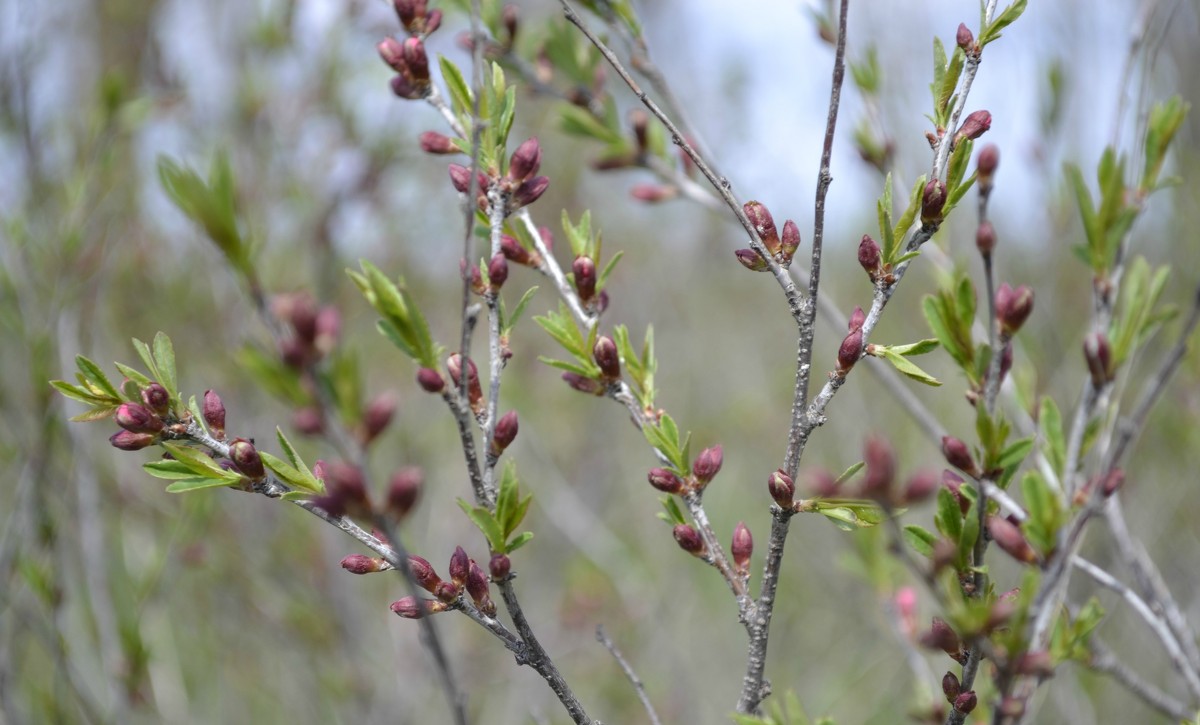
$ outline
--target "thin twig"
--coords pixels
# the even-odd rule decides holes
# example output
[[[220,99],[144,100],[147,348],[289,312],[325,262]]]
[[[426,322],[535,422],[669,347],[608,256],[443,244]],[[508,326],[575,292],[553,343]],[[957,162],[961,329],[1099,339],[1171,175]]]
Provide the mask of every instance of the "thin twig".
[[[1137,672],[1123,663],[1104,645],[1094,636],[1088,643],[1093,655],[1087,667],[1095,671],[1107,674],[1151,707],[1180,722],[1186,721],[1195,716],[1195,711],[1142,678]]]
[[[652,725],[661,725],[661,721],[652,703],[647,694],[643,683],[606,633],[603,625],[597,625],[596,632],[596,639],[605,646],[615,659],[627,678],[634,687],[636,692],[646,711]]]

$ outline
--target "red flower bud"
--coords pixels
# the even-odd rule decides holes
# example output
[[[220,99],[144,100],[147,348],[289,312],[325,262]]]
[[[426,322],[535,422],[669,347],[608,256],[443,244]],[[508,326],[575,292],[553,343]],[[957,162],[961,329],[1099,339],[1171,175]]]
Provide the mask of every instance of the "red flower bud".
[[[158,416],[164,416],[169,413],[170,399],[169,394],[163,386],[156,382],[152,382],[145,389],[141,391],[141,397],[146,406]]]
[[[569,386],[578,391],[595,395],[599,395],[603,394],[605,387],[600,383],[590,378],[584,377],[576,373],[570,372],[564,372],[561,377]]]
[[[489,569],[491,576],[494,581],[501,581],[509,577],[511,565],[508,555],[496,553],[492,556],[489,562]]]
[[[934,472],[926,470],[918,472],[911,477],[905,487],[903,496],[905,503],[910,504],[917,503],[926,499],[933,495],[940,485],[939,477]]]
[[[614,381],[620,378],[621,374],[620,361],[618,350],[612,338],[605,336],[599,336],[593,348],[593,358],[600,369],[603,377],[607,380]]]
[[[581,301],[585,304],[595,295],[597,279],[596,269],[594,261],[589,256],[577,256],[574,261],[572,267],[575,286]]]
[[[519,145],[511,157],[508,176],[515,181],[523,182],[536,174],[540,167],[542,156],[542,150],[536,137],[532,137]]]
[[[419,144],[421,149],[426,153],[438,155],[458,154],[463,152],[453,143],[453,138],[434,131],[428,131],[421,134],[419,138]]]
[[[739,249],[734,251],[737,261],[743,266],[752,271],[764,271],[768,269],[769,265],[765,259],[752,249]]]
[[[971,30],[964,24],[960,23],[957,29],[956,36],[956,43],[963,51],[968,53],[972,51],[974,47],[974,37]]]
[[[630,188],[630,195],[633,199],[650,204],[663,202],[676,198],[678,194],[676,187],[656,184],[646,184],[636,184]]]
[[[986,527],[989,535],[999,548],[1017,560],[1026,563],[1035,563],[1038,559],[1037,554],[1029,544],[1018,527],[1006,519],[996,516],[987,518]]]
[[[675,474],[669,470],[664,468],[654,468],[649,471],[648,476],[649,483],[655,488],[669,494],[675,494],[679,493],[683,490],[684,484],[682,480]]]
[[[522,246],[517,239],[508,235],[501,235],[501,252],[508,261],[530,267],[536,268],[541,265],[541,260],[540,256]]]
[[[706,547],[702,538],[698,532],[692,527],[684,524],[674,526],[673,535],[680,548],[696,557],[702,557],[706,551]]]
[[[786,510],[791,509],[794,500],[795,490],[795,483],[781,468],[770,475],[768,479],[768,489],[771,496],[778,506]]]
[[[743,210],[770,255],[777,256],[781,249],[781,242],[773,219],[767,208],[759,202],[751,201],[744,204]]]
[[[721,444],[705,449],[699,454],[693,464],[693,475],[702,485],[708,483],[721,469],[723,462],[723,450]]]
[[[423,85],[427,90],[430,78],[428,59],[423,43],[418,37],[408,37],[403,43],[403,56],[406,67],[406,75],[419,87]]]
[[[457,546],[450,559],[448,570],[449,575],[455,584],[461,585],[465,583],[469,570],[469,566],[470,560],[464,549],[460,546]]]
[[[429,368],[421,368],[418,372],[417,377],[417,381],[420,387],[427,392],[432,393],[439,393],[445,388],[445,381],[442,375],[436,370]]]
[[[353,574],[360,575],[381,571],[383,560],[379,558],[374,558],[359,554],[353,554],[345,557],[340,563],[342,568]]]
[[[431,593],[435,592],[442,581],[428,561],[422,557],[410,554],[408,557],[408,564],[413,577],[413,581],[419,586]]]
[[[877,281],[881,272],[881,249],[877,242],[868,235],[864,235],[860,243],[858,250],[858,260],[860,265],[866,272],[873,283]]]
[[[381,41],[377,45],[377,50],[381,58],[390,68],[398,73],[403,73],[405,69],[402,44],[394,38],[388,37]]]
[[[229,457],[237,471],[253,481],[262,481],[266,476],[265,469],[261,457],[252,443],[244,438],[236,438],[231,443],[229,449]]]
[[[386,500],[387,509],[397,518],[402,518],[414,507],[419,496],[423,480],[421,469],[414,467],[406,467],[398,470],[393,474],[389,482]]]
[[[414,619],[418,619],[430,613],[429,609],[423,601],[411,596],[407,596],[394,602],[389,606],[392,612],[403,618]]]
[[[943,677],[942,682],[942,690],[948,702],[953,702],[956,697],[961,693],[961,685],[957,676],[952,672],[947,671]]]
[[[921,635],[920,644],[930,649],[939,649],[956,659],[962,655],[962,649],[960,639],[951,627],[941,618],[933,617],[930,630]]]
[[[448,581],[441,581],[433,595],[440,601],[446,604],[452,604],[456,602],[460,595],[462,590],[461,585]]]
[[[806,474],[807,486],[809,491],[815,496],[828,498],[837,496],[839,489],[837,478],[834,474],[827,470],[822,468],[818,468],[810,471]]]
[[[848,331],[853,332],[861,329],[866,319],[866,315],[861,306],[856,306],[848,322]]]
[[[468,167],[453,163],[448,165],[448,171],[453,187],[460,193],[465,194],[469,192],[471,177],[471,173]],[[477,191],[483,191],[483,189],[477,189]]]
[[[292,414],[292,425],[301,435],[312,436],[318,435],[324,431],[324,422],[320,412],[317,408],[310,406],[296,409]]]
[[[524,182],[513,192],[512,199],[512,207],[514,210],[531,204],[543,195],[549,185],[549,181],[548,177],[542,176],[536,176]]]
[[[1005,282],[997,289],[995,300],[996,314],[1001,326],[1001,331],[1004,336],[1010,337],[1017,332],[1032,312],[1034,299],[1033,291],[1027,286],[1023,285],[1014,290]]]
[[[961,511],[964,515],[968,513],[971,503],[969,499],[961,493],[961,487],[964,482],[963,478],[952,471],[948,469],[942,471],[942,483],[952,494],[959,505]]]
[[[466,361],[467,365],[467,378],[466,376],[468,401],[473,408],[482,400],[482,391],[475,363],[469,357]],[[447,361],[447,369],[456,388],[460,386],[460,377],[462,373],[462,359],[458,352],[450,355]]]
[[[982,255],[987,256],[991,254],[995,247],[997,239],[994,227],[990,221],[984,220],[977,226],[976,239],[976,245],[978,250]]]
[[[498,456],[516,439],[519,428],[519,419],[516,411],[510,411],[498,419],[495,429],[491,447],[491,451],[494,456]]]
[[[985,110],[980,110],[972,113],[962,122],[955,137],[956,143],[965,139],[975,140],[989,130],[992,121],[991,114]]]
[[[500,290],[507,279],[509,270],[506,258],[503,253],[498,253],[492,257],[488,265],[488,275],[491,291],[495,292]]]
[[[470,560],[470,564],[465,586],[466,590],[479,609],[488,616],[494,616],[496,609],[494,602],[490,599],[489,584],[487,577],[474,560]]]
[[[861,328],[852,331],[845,337],[838,350],[836,374],[843,376],[851,369],[862,355],[863,349],[863,334]]]
[[[363,414],[362,423],[362,438],[364,443],[368,443],[373,440],[385,430],[390,423],[395,413],[398,403],[394,395],[384,393],[374,398],[368,405]]]
[[[782,231],[781,244],[781,254],[784,266],[789,266],[801,242],[800,232],[797,225],[791,220],[786,220]]]
[[[988,144],[979,153],[977,159],[977,177],[981,183],[986,179],[990,186],[990,181],[998,166],[999,158],[999,152],[998,147],[994,144]]]
[[[977,478],[980,472],[967,445],[962,441],[952,436],[942,436],[942,448],[943,454],[949,464],[973,477]]]
[[[142,449],[154,444],[157,440],[157,435],[146,433],[135,433],[127,430],[123,430],[109,437],[111,445],[119,450],[134,451]]]
[[[744,576],[748,571],[753,549],[753,541],[751,533],[743,522],[739,522],[734,531],[730,551],[735,566]]]
[[[947,197],[947,192],[945,184],[937,178],[928,182],[925,187],[922,196],[921,218],[922,224],[936,224],[942,222],[942,213]]]
[[[154,412],[144,405],[133,403],[123,403],[117,410],[113,418],[119,426],[132,433],[159,433],[164,427],[163,422]]]
[[[957,696],[953,702],[953,706],[956,711],[968,714],[974,710],[977,704],[977,694],[973,691],[968,691]]]

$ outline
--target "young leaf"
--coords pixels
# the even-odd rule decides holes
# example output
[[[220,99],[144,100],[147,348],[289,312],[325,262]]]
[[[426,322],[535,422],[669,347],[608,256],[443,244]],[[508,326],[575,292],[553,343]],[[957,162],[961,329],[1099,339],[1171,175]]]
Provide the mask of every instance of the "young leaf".
[[[165,491],[169,493],[183,493],[219,487],[226,487],[237,484],[240,479],[236,476],[231,480],[224,478],[211,478],[194,476],[196,477],[183,478],[176,480],[166,487]]]
[[[505,538],[499,524],[493,515],[486,509],[482,507],[473,507],[463,499],[459,498],[457,503],[467,516],[479,529],[483,533],[489,544],[489,548],[496,553],[505,553]]]
[[[175,357],[172,342],[166,334],[160,331],[156,333],[153,342],[153,353],[159,375],[158,381],[168,392],[173,404],[178,403],[179,399],[176,370]]]
[[[1038,418],[1039,430],[1043,443],[1043,449],[1052,469],[1061,477],[1064,473],[1066,444],[1060,411],[1053,399],[1048,396],[1044,396],[1041,401]]]
[[[876,356],[881,356],[894,366],[897,371],[910,378],[924,384],[936,387],[942,385],[941,382],[910,361],[907,357],[897,354],[894,350],[881,346],[874,347]]]
[[[461,72],[453,62],[439,55],[439,62],[444,82],[446,83],[452,107],[456,115],[462,117],[472,113],[474,106],[474,101],[472,92]]]
[[[933,552],[933,547],[937,540],[936,535],[917,525],[906,525],[903,530],[905,541],[918,553],[927,557],[931,557]]]

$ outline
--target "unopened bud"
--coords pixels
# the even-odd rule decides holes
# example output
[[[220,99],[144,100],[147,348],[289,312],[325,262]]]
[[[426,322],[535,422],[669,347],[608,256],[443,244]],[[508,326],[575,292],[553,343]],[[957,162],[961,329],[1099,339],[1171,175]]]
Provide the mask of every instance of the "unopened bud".
[[[795,482],[781,468],[771,474],[768,479],[768,489],[771,496],[775,503],[785,510],[791,509],[794,500],[795,490]]]
[[[778,256],[782,245],[772,216],[767,208],[759,202],[751,201],[744,204],[743,210],[770,255]]]
[[[1053,660],[1049,652],[1040,649],[1040,651],[1026,652],[1019,656],[1017,660],[1015,670],[1018,674],[1034,676],[1041,678],[1050,677],[1054,672]]]
[[[362,438],[364,443],[368,443],[376,438],[387,428],[394,416],[398,403],[395,396],[386,393],[377,396],[369,403],[363,414],[362,423]]]
[[[694,556],[702,557],[706,551],[706,547],[702,538],[698,532],[691,526],[685,524],[675,525],[673,532],[673,536],[681,548]]]
[[[671,471],[664,468],[652,468],[648,474],[648,481],[654,488],[669,494],[676,494],[682,492],[684,485],[682,479]]]
[[[995,303],[997,317],[1000,323],[1002,335],[1010,337],[1017,332],[1032,312],[1034,300],[1033,292],[1028,286],[1022,285],[1014,290],[1007,283],[1003,283],[996,292]]]
[[[964,480],[961,476],[948,469],[942,471],[942,483],[951,493],[959,504],[960,510],[964,515],[968,513],[971,503],[969,499],[962,494],[961,490]]]
[[[519,428],[519,420],[517,411],[510,411],[498,419],[495,429],[491,447],[491,451],[494,456],[498,456],[516,439]]]
[[[866,473],[862,486],[862,495],[866,498],[882,501],[890,501],[890,491],[895,479],[897,464],[894,450],[889,442],[885,438],[875,435],[868,437],[864,445],[864,460],[866,468]]]
[[[609,336],[599,336],[593,348],[593,357],[604,378],[611,381],[619,379],[621,375],[620,358],[615,342]]]
[[[979,252],[985,257],[990,255],[994,249],[997,241],[995,229],[991,222],[987,220],[983,220],[977,228],[976,237],[976,245]]]
[[[425,616],[429,613],[428,609],[424,602],[415,597],[407,596],[394,602],[390,606],[391,611],[402,618],[413,619],[418,619]]]
[[[377,45],[377,51],[380,57],[390,68],[398,73],[404,72],[405,68],[402,44],[394,38],[388,37],[381,41]]]
[[[1035,563],[1038,558],[1035,552],[1016,525],[1004,518],[993,516],[987,519],[986,526],[989,534],[998,547],[1019,561],[1026,563]]]
[[[1104,497],[1110,497],[1123,486],[1125,479],[1125,474],[1122,468],[1113,468],[1103,480],[1101,491]]]
[[[292,425],[301,435],[312,436],[318,435],[324,431],[324,421],[320,412],[316,407],[309,406],[296,409],[292,414]]]
[[[734,251],[737,261],[743,266],[752,271],[765,271],[769,266],[766,260],[757,252],[752,249],[739,249]]]
[[[980,152],[977,158],[976,166],[977,172],[977,178],[981,184],[985,183],[990,186],[992,177],[998,167],[999,157],[999,150],[997,145],[993,144],[987,144]]]
[[[939,477],[934,472],[926,470],[917,472],[910,478],[905,487],[903,495],[905,503],[910,504],[921,502],[934,494],[940,486]]]
[[[154,444],[157,440],[157,435],[146,433],[135,433],[127,430],[123,430],[109,437],[111,445],[119,450],[132,451],[140,450]]]
[[[397,518],[402,518],[414,507],[419,496],[423,480],[421,469],[416,467],[406,467],[398,470],[391,476],[386,497],[386,504],[389,511]]]
[[[413,577],[414,582],[419,586],[433,594],[442,581],[435,571],[431,564],[425,558],[411,554],[408,557],[408,564]]]
[[[873,283],[877,281],[881,272],[881,249],[877,242],[868,235],[864,235],[860,243],[858,250],[858,260],[860,265],[866,272]]]
[[[164,423],[154,412],[144,405],[133,403],[123,403],[117,410],[114,416],[115,422],[121,427],[130,432],[137,433],[148,433],[152,434],[160,432],[164,427]]]
[[[843,376],[852,368],[861,356],[863,351],[863,331],[859,328],[849,333],[838,348],[836,374]]]
[[[482,400],[482,391],[476,365],[471,359],[466,358],[466,377],[468,401],[473,408]],[[456,387],[461,386],[462,364],[462,357],[457,352],[450,355],[447,361],[447,368]]]
[[[488,616],[494,616],[496,609],[494,602],[490,599],[489,583],[487,577],[475,561],[471,559],[465,586],[466,590],[479,609]]]
[[[511,157],[508,176],[515,181],[522,182],[535,175],[540,167],[542,152],[540,145],[536,137],[532,137],[519,145]]]
[[[985,110],[981,110],[970,113],[960,126],[955,138],[956,142],[960,142],[965,139],[973,140],[978,138],[989,130],[992,121],[991,114]]]
[[[564,372],[561,377],[569,386],[578,391],[595,395],[601,395],[606,387],[597,381],[572,372]]]
[[[586,304],[595,295],[597,278],[595,263],[589,256],[577,256],[574,261],[572,267],[574,281],[580,300]]]
[[[489,571],[494,581],[501,581],[507,578],[510,574],[511,564],[509,557],[504,554],[497,553],[492,556],[489,562]]]
[[[921,636],[920,643],[930,649],[938,649],[944,651],[953,658],[960,658],[962,651],[961,643],[958,636],[954,631],[942,618],[933,617],[931,624],[931,628]]]
[[[974,710],[977,704],[977,695],[973,690],[962,693],[955,698],[953,702],[953,706],[956,711],[968,714]]]
[[[956,36],[956,43],[964,52],[968,53],[972,51],[974,46],[974,37],[972,31],[964,24],[960,23],[957,29]]]
[[[678,196],[678,191],[676,187],[667,185],[642,183],[633,185],[630,189],[630,195],[633,199],[650,204],[655,204],[671,200]],[[618,168],[623,168],[629,164],[626,164]]]
[[[926,184],[922,196],[921,218],[922,224],[936,224],[942,222],[942,213],[947,197],[947,192],[945,184],[936,178]]]
[[[795,222],[790,219],[786,221],[782,231],[781,241],[782,249],[781,247],[782,264],[786,266],[790,265],[794,255],[801,243],[801,238],[799,229]]]
[[[957,676],[952,672],[947,671],[943,677],[942,682],[942,690],[948,702],[953,702],[956,697],[961,693],[961,685]]]
[[[434,595],[440,601],[446,604],[452,604],[458,600],[462,590],[461,585],[448,581],[442,581],[437,587]]]
[[[417,381],[420,387],[427,392],[432,393],[439,393],[445,388],[445,381],[442,375],[436,370],[429,368],[421,368],[418,372],[417,377]]]
[[[707,483],[718,474],[723,464],[723,450],[721,444],[705,449],[699,454],[693,464],[693,475],[702,485]]]
[[[861,329],[866,319],[866,315],[861,306],[856,306],[849,319],[848,326],[848,331],[851,332]]]
[[[753,549],[753,541],[751,533],[743,522],[739,522],[734,531],[730,551],[735,567],[743,574],[748,572]]]
[[[463,152],[453,143],[453,138],[434,131],[428,131],[421,134],[419,138],[419,144],[421,149],[426,153],[438,155],[458,154]]]
[[[353,574],[360,575],[377,572],[381,570],[383,563],[383,559],[379,558],[374,558],[359,554],[353,554],[345,557],[340,563],[342,568]]]
[[[498,253],[492,257],[488,265],[488,276],[491,291],[495,292],[500,290],[507,279],[509,270],[507,260],[503,253]]]
[[[501,235],[501,252],[507,260],[513,263],[536,268],[540,265],[541,261],[539,256],[522,246],[517,239],[508,235]]]
[[[166,389],[160,384],[156,382],[152,382],[145,389],[141,391],[141,397],[146,406],[158,416],[166,416],[169,412],[170,400],[170,396]]]
[[[457,546],[450,559],[448,570],[449,575],[455,584],[461,585],[465,583],[469,570],[470,560],[464,549],[460,546]]]
[[[952,436],[942,436],[942,451],[945,458],[950,465],[977,479],[980,472],[967,445],[963,441]]]
[[[549,179],[545,176],[536,176],[524,182],[513,192],[512,199],[512,209],[517,209],[532,204],[544,194],[549,185]]]
[[[837,496],[839,489],[839,484],[836,476],[828,470],[823,468],[817,468],[806,473],[806,478],[808,489],[814,496],[828,498]]]
[[[403,55],[407,73],[411,80],[418,85],[423,85],[427,87],[430,79],[428,59],[423,42],[417,37],[408,37],[403,43]]]
[[[1094,332],[1087,335],[1084,340],[1083,349],[1093,386],[1099,388],[1112,381],[1114,374],[1111,352],[1111,347],[1107,338],[1102,332]]]

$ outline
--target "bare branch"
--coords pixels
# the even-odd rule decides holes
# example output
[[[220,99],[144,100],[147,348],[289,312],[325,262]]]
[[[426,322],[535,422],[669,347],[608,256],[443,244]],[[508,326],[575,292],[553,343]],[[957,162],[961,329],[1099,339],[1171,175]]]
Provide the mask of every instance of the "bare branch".
[[[603,625],[598,625],[596,629],[596,639],[607,648],[615,659],[627,678],[634,687],[636,692],[646,711],[652,725],[661,725],[661,721],[658,716],[656,711],[645,690],[643,683],[606,633]]]

